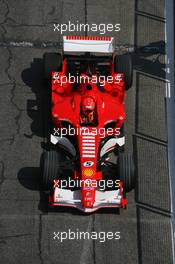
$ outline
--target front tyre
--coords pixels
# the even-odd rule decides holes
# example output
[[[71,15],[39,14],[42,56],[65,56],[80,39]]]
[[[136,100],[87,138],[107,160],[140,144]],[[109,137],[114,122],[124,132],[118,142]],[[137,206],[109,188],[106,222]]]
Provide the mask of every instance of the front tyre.
[[[119,153],[118,160],[118,170],[119,178],[122,182],[123,184],[123,188],[125,192],[129,192],[133,189],[135,188],[135,168],[134,164],[133,155],[129,153]]]
[[[54,179],[57,179],[58,175],[59,157],[58,153],[55,151],[48,151],[43,153],[42,152],[40,163],[41,172],[42,176],[42,183],[44,190],[51,190],[53,187]]]

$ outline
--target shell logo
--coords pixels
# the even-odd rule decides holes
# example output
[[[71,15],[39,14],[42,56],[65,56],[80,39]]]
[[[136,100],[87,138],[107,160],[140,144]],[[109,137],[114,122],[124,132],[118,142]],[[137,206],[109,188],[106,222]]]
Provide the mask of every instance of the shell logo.
[[[94,173],[94,170],[90,169],[87,169],[83,170],[83,175],[87,177],[92,177]]]

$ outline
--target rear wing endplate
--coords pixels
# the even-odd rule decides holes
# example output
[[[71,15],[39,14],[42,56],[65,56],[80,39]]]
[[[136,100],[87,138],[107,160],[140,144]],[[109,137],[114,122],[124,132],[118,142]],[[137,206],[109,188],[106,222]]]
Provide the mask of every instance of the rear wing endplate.
[[[64,52],[86,52],[112,53],[114,52],[114,46],[113,41],[114,43],[114,38],[112,37],[90,37],[72,36],[64,36],[63,39],[63,46]]]

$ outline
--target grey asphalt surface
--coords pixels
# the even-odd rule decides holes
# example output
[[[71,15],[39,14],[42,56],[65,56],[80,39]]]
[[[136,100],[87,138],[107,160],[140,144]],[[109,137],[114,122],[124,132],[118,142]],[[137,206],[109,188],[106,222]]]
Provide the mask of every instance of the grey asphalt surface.
[[[27,1],[17,0],[0,1],[0,144],[1,148],[0,155],[0,264],[17,264],[40,263],[44,264],[57,263],[65,264],[74,262],[82,264],[98,263],[147,264],[168,264],[172,263],[171,243],[169,186],[167,164],[167,153],[164,99],[165,95],[164,70],[164,55],[161,49],[161,43],[164,39],[164,1],[146,1],[120,0],[100,1],[42,0]],[[63,209],[56,212],[48,211],[47,200],[39,185],[39,165],[40,155],[46,147],[48,107],[48,92],[43,88],[42,71],[42,59],[44,52],[55,50],[54,43],[60,42],[62,37],[59,32],[54,32],[53,23],[68,23],[68,21],[76,23],[121,23],[121,31],[107,34],[115,37],[117,45],[143,47],[137,54],[133,54],[134,64],[134,80],[133,87],[127,92],[126,103],[127,118],[126,125],[126,146],[129,151],[134,151],[137,164],[137,186],[136,193],[132,192],[128,194],[129,204],[127,210],[121,210],[117,212],[113,210],[103,210],[91,215],[84,215],[74,210]],[[54,232],[68,231],[69,228],[73,231],[90,231],[120,232],[121,236],[120,240],[107,240],[103,244],[98,240],[66,240],[62,243],[54,238]],[[158,54],[150,54],[144,47],[156,46],[159,50]],[[88,35],[98,35],[94,32],[88,32]],[[161,193],[167,194],[163,198]],[[124,48],[121,52],[125,52]],[[163,234],[162,230],[166,230]]]

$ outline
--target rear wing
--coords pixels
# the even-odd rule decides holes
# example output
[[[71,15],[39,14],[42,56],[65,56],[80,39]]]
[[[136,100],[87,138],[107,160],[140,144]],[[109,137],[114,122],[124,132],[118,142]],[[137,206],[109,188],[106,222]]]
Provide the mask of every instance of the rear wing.
[[[63,48],[64,52],[86,52],[112,53],[114,52],[114,38],[112,37],[90,37],[72,36],[64,36],[63,39]]]

